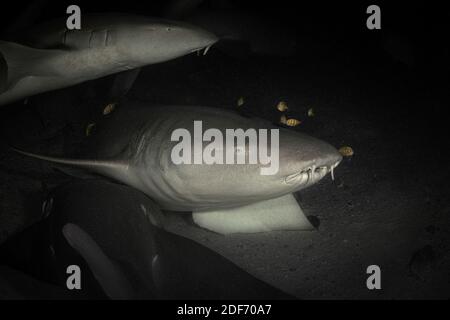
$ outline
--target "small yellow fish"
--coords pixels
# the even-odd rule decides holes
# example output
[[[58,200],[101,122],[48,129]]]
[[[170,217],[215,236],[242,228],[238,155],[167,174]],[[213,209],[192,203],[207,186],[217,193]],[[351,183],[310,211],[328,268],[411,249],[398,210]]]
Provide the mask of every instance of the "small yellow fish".
[[[113,112],[115,108],[116,104],[117,103],[111,103],[107,105],[103,110],[103,115],[107,115]]]
[[[286,124],[288,126],[294,127],[299,125],[300,123],[301,125],[301,121],[296,119],[290,118],[292,119],[287,119]]]
[[[237,101],[237,106],[240,107],[243,105],[244,105],[245,101],[243,97],[240,97]]]
[[[93,128],[94,128],[95,124],[96,123],[91,123],[87,125],[85,132],[86,136],[90,136],[91,133]]]
[[[315,113],[314,114],[314,109],[313,108],[309,108],[308,111],[308,113],[307,113],[309,117],[314,117]]]
[[[280,123],[286,125],[287,121],[287,117],[283,114],[284,115],[281,115],[280,119]]]
[[[277,104],[277,108],[280,112],[284,112],[288,110],[288,106],[286,102],[285,101],[281,101]]]
[[[340,148],[339,151],[340,152],[342,156],[347,157],[353,156],[354,154],[354,152],[352,148],[348,146],[344,146]]]

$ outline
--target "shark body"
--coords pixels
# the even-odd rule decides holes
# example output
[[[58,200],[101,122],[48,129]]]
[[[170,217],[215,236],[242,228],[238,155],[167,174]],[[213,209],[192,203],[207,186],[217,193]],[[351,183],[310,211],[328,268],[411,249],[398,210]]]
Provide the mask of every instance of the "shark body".
[[[225,136],[226,130],[239,128],[245,130],[252,128],[266,130],[277,129],[270,122],[261,119],[244,117],[234,112],[218,108],[187,106],[163,106],[149,107],[142,103],[129,101],[98,126],[97,134],[88,141],[82,158],[65,158],[51,157],[22,152],[28,155],[62,165],[82,168],[113,179],[140,190],[152,198],[165,210],[187,212],[194,212],[194,222],[204,227],[221,233],[248,232],[294,229],[307,229],[311,227],[293,198],[292,194],[316,183],[335,168],[342,158],[336,149],[327,143],[315,138],[279,127],[279,171],[272,175],[261,175],[261,168],[266,166],[260,163],[252,164],[175,164],[172,158],[172,151],[178,142],[171,138],[175,130],[183,128],[194,134],[194,121],[202,120],[204,130],[211,129],[219,130]],[[192,146],[191,154],[202,152],[209,146],[204,140],[199,151]],[[220,228],[211,225],[211,221],[220,221]],[[237,216],[245,220],[235,224]]]
[[[18,42],[0,41],[0,52],[3,56],[7,66],[7,74],[6,89],[0,95],[0,106],[40,93],[62,88],[124,71],[137,69],[146,65],[163,62],[183,56],[193,52],[208,48],[218,40],[214,35],[199,28],[183,23],[159,19],[155,19],[139,16],[112,13],[110,14],[83,15],[82,30],[67,30],[63,20],[52,21],[36,27],[30,33],[23,36]]]

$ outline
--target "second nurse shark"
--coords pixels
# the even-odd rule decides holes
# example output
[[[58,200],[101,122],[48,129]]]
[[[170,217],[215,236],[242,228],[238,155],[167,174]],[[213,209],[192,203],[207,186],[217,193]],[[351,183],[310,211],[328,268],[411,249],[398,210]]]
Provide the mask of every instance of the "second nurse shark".
[[[102,14],[83,14],[81,30],[68,30],[63,19],[47,22],[33,28],[12,42],[0,40],[0,84],[0,105],[4,105],[36,94],[67,87],[90,80],[129,70],[137,70],[141,67],[174,59],[204,49],[204,53],[219,39],[213,34],[191,25],[183,23],[134,15],[114,13],[104,13]]]
[[[79,167],[129,185],[145,193],[157,202],[162,209],[172,211],[193,212],[193,221],[201,227],[223,234],[241,232],[245,233],[278,230],[308,230],[312,228],[293,195],[297,191],[313,185],[335,169],[342,159],[338,151],[328,143],[295,131],[276,127],[269,122],[261,119],[242,116],[234,112],[219,108],[188,106],[149,106],[144,103],[125,100],[116,111],[97,124],[95,134],[87,139],[81,155],[69,158],[44,156],[21,151],[24,154],[66,166]],[[261,169],[267,165],[260,163],[226,164],[175,164],[172,158],[172,150],[179,143],[173,140],[172,133],[176,130],[182,128],[194,135],[194,121],[202,120],[203,130],[213,129],[219,132],[225,137],[227,129],[279,130],[279,170],[275,174],[261,175]],[[202,141],[200,152],[204,152],[211,142]],[[192,143],[190,153],[194,157],[199,151]],[[236,155],[238,145],[233,143],[232,147]],[[274,141],[267,141],[269,150]]]

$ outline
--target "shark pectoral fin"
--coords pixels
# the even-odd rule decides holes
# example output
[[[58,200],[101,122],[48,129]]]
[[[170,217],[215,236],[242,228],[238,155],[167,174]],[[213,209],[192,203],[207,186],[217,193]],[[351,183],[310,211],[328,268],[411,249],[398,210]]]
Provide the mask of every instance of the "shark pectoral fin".
[[[314,228],[304,214],[297,201],[292,194],[290,194],[279,198],[267,200],[252,204],[240,207],[206,211],[193,212],[193,221],[201,227],[221,234],[266,232],[280,230],[313,230]]]
[[[106,295],[112,299],[133,299],[133,293],[132,288],[129,282],[117,266],[102,250],[90,235],[78,226],[71,223],[69,223],[63,226],[62,233],[68,242],[83,258],[89,266],[93,274],[103,289]]]

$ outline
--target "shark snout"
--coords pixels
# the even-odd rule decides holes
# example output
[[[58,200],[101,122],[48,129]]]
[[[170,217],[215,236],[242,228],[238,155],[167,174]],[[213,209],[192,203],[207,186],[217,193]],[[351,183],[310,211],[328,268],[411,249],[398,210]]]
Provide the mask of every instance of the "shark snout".
[[[295,147],[292,146],[291,150],[287,149],[283,156],[286,166],[284,172],[284,182],[289,185],[303,187],[310,185],[317,182],[329,173],[334,180],[334,171],[341,161],[343,156],[331,145],[323,141],[310,137],[305,136],[295,142]]]
[[[339,153],[337,149],[332,146],[328,144],[327,143],[326,149],[319,152],[315,159],[312,160],[313,164],[317,167],[334,167],[334,168],[338,166],[342,159],[342,155]]]

